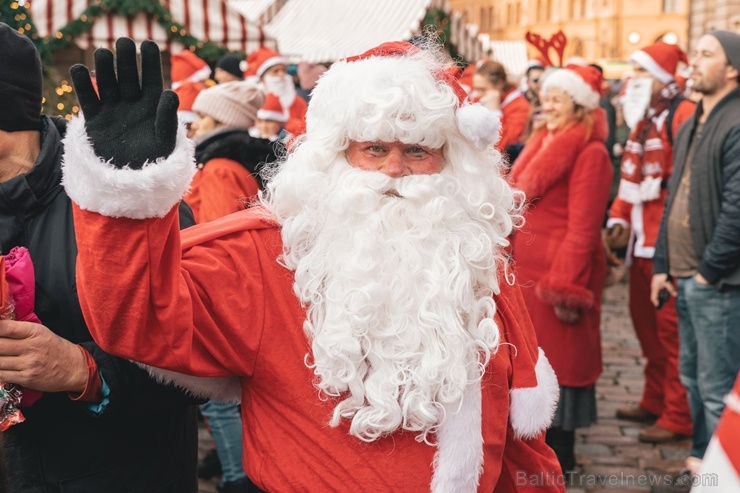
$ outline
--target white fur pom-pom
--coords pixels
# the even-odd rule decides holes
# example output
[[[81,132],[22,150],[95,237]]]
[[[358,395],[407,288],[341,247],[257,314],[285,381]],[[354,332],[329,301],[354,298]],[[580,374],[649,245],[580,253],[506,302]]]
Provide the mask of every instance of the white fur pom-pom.
[[[475,104],[466,104],[457,109],[456,115],[459,130],[464,136],[472,141],[479,149],[483,150],[494,144],[499,140],[500,134],[500,126],[501,110],[492,111],[479,104]]]

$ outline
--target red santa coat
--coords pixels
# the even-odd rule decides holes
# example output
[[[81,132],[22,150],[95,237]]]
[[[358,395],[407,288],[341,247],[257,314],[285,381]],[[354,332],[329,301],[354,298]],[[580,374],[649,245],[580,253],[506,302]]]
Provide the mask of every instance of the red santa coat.
[[[662,188],[659,199],[637,204],[633,204],[617,196],[611,205],[607,227],[619,224],[632,228],[631,254],[637,257],[652,259],[667,196],[667,188]],[[667,109],[655,118],[660,132],[664,161],[663,181],[667,181],[673,169],[672,152],[672,144],[668,138],[665,122],[669,110]],[[675,111],[672,124],[672,135],[675,139],[681,124],[693,114],[696,104],[689,100],[685,100],[678,105]],[[640,138],[635,135],[630,135],[630,139],[635,141]]]
[[[260,189],[256,180],[246,168],[236,161],[225,158],[216,158],[208,161],[207,165],[198,171],[193,178],[190,191],[184,198],[193,211],[197,223],[207,222],[244,209],[244,202],[254,198]]]
[[[258,486],[269,492],[335,492],[375,491],[436,492],[458,491],[501,492],[542,492],[565,491],[554,475],[560,466],[543,438],[557,401],[557,382],[537,346],[518,288],[504,284],[497,301],[497,318],[503,342],[489,364],[480,384],[469,386],[460,412],[451,412],[436,435],[437,447],[417,441],[414,434],[399,432],[367,444],[349,434],[347,421],[332,429],[328,423],[337,401],[322,398],[314,385],[315,377],[304,361],[311,348],[301,326],[307,315],[293,293],[293,274],[277,262],[283,247],[279,230],[258,211],[247,210],[190,229],[181,236],[175,209],[165,204],[179,198],[190,180],[187,164],[181,164],[183,134],[173,154],[162,163],[142,170],[111,170],[93,154],[84,131],[84,122],[80,117],[69,124],[65,149],[65,186],[73,199],[79,254],[77,268],[80,303],[93,336],[107,351],[151,365],[154,373],[205,396],[241,399],[245,471]],[[106,181],[112,174],[118,186],[115,190]],[[161,191],[147,202],[153,188]]]
[[[524,130],[528,122],[530,105],[526,98],[522,94],[518,88],[514,88],[504,95],[503,99],[500,106],[501,114],[501,133],[500,140],[495,144],[495,148],[501,152],[505,151],[508,145],[521,141]]]
[[[524,191],[530,204],[525,214],[525,226],[513,237],[513,254],[516,274],[540,344],[550,359],[561,385],[582,387],[594,384],[602,369],[599,326],[601,298],[606,272],[606,261],[601,239],[601,229],[608,199],[612,173],[609,157],[604,144],[607,128],[603,110],[598,109],[593,111],[594,125],[590,134],[585,124],[576,124],[553,133],[543,130],[534,135],[524,148],[511,175],[514,185]],[[583,315],[576,325],[565,324],[554,315],[555,305],[581,308]]]

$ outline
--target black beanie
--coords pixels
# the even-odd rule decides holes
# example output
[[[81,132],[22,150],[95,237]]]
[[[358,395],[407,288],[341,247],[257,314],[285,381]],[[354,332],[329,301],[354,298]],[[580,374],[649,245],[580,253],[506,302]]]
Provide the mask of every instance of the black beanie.
[[[216,65],[216,68],[220,68],[240,79],[243,79],[243,72],[240,67],[241,61],[242,61],[237,55],[231,54],[226,54],[219,59]]]
[[[42,70],[40,56],[36,48],[30,39],[4,23],[0,23],[0,100],[2,104],[0,108],[0,130],[10,132],[28,130],[40,130],[41,126],[42,82]]]
[[[740,34],[728,31],[718,30],[707,33],[717,39],[725,52],[729,64],[739,71],[740,71]]]

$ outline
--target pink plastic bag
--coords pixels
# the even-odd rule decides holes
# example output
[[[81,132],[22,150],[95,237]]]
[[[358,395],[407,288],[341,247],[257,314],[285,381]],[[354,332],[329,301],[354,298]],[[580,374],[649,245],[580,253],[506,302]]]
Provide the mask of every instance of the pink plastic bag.
[[[15,247],[5,256],[0,256],[0,319],[9,319],[41,323],[33,310],[35,302],[35,276],[28,249],[21,247]],[[38,391],[7,383],[0,382],[0,431],[4,431],[11,426],[24,421],[24,417],[19,408],[29,406],[36,402],[43,394]]]

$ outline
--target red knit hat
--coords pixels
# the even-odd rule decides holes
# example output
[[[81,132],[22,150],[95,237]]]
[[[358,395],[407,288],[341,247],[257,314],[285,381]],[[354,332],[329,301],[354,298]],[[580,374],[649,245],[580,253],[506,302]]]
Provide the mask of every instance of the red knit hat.
[[[651,45],[635,52],[631,56],[629,61],[637,64],[645,69],[654,77],[662,83],[666,84],[674,80],[679,61],[688,64],[688,60],[685,53],[678,46],[659,41]]]
[[[269,120],[284,123],[288,121],[288,117],[283,108],[278,96],[272,93],[267,93],[265,101],[262,107],[257,113],[257,118],[261,120]]]
[[[582,106],[589,111],[595,109],[599,103],[603,78],[601,73],[594,67],[571,64],[561,69],[558,69],[550,73],[544,78],[541,91],[544,93],[550,88],[557,88],[569,94],[578,105]]]
[[[260,78],[269,68],[278,65],[287,65],[288,63],[286,59],[282,57],[279,53],[267,47],[263,46],[251,53],[247,58],[248,69],[245,73],[245,77],[255,75]]]
[[[188,50],[184,50],[171,56],[171,72],[172,88],[175,89],[187,81],[197,82],[208,78],[211,74],[211,70],[207,63],[192,52]]]

